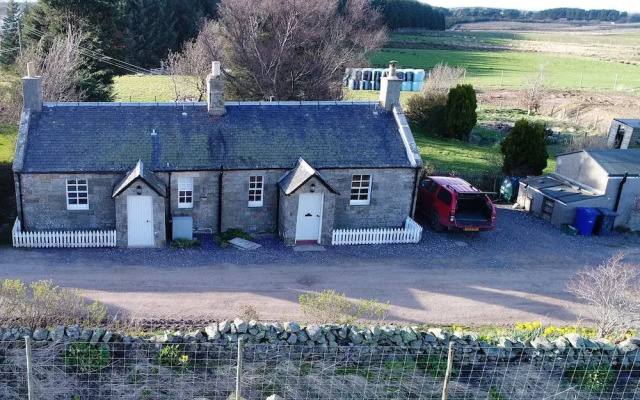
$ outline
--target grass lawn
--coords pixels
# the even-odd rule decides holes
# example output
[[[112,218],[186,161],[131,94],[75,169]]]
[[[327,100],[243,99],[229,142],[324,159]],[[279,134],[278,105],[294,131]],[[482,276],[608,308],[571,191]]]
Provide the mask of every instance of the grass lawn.
[[[156,75],[152,76],[126,75],[114,78],[114,102],[163,102],[174,101],[176,96],[174,82],[169,76]],[[187,83],[181,80],[177,83],[183,88],[183,92],[193,93],[195,96],[195,90],[187,90]]]
[[[17,126],[9,125],[0,125],[0,164],[11,164],[13,161],[15,149],[17,133]]]
[[[384,48],[369,55],[372,65],[379,67],[387,66],[390,60],[398,60],[400,67],[429,69],[438,63],[443,62],[452,65],[464,65],[467,69],[466,82],[478,87],[501,87],[501,82],[503,87],[522,87],[524,78],[535,73],[541,64],[547,63],[546,72],[550,87],[575,89],[580,88],[580,77],[583,73],[582,87],[587,88],[612,90],[618,74],[617,90],[640,90],[640,66],[555,54],[514,52],[504,51],[462,51]]]

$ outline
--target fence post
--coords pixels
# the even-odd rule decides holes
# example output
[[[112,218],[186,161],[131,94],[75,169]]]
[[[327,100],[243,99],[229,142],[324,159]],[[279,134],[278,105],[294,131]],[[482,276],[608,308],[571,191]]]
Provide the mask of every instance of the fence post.
[[[442,400],[447,400],[447,394],[449,382],[450,377],[451,373],[453,358],[453,341],[450,341],[449,344],[448,351],[447,366],[446,370],[444,383],[443,385]]]
[[[34,391],[33,386],[32,358],[31,345],[31,340],[30,336],[24,336],[26,347],[25,346],[26,352],[27,376],[28,390],[28,400],[34,400],[35,398],[33,392]]]
[[[237,370],[236,381],[235,400],[242,400],[241,393],[241,378],[242,374],[243,352],[243,338],[239,338],[238,343],[238,347]]]
[[[618,76],[618,74],[616,74],[615,79],[615,81],[613,89],[614,91],[617,90]]]
[[[580,83],[579,88],[582,88],[583,86],[583,73],[581,73],[580,78]]]

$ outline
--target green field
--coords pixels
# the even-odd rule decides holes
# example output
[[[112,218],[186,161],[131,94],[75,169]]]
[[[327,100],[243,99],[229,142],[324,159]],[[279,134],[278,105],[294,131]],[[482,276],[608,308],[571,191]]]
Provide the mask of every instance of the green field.
[[[114,78],[114,102],[161,102],[172,101],[176,98],[175,83],[170,77],[158,75],[151,76],[151,75],[144,76],[140,75],[126,75]],[[181,87],[182,91],[196,95],[195,90],[188,90],[185,86],[184,82],[177,82]]]
[[[558,88],[579,89],[582,77],[582,88],[613,90],[614,84],[618,90],[640,91],[640,66],[546,53],[532,53],[501,51],[466,51],[411,49],[384,48],[369,55],[372,65],[381,67],[388,65],[390,60],[398,60],[400,67],[429,69],[441,62],[453,65],[461,65],[467,67],[466,82],[478,87],[506,87],[513,88],[522,87],[524,78],[534,75],[541,64],[547,63],[545,70],[547,75],[550,87]],[[616,84],[616,74],[618,79]]]

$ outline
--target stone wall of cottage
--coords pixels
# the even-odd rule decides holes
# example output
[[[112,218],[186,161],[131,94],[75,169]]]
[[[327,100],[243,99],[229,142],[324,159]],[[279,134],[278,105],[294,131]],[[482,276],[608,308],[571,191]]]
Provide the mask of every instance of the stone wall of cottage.
[[[277,180],[284,174],[285,170],[252,170],[250,171],[224,171],[223,180],[222,223],[222,230],[238,228],[250,233],[276,233],[277,195]],[[264,181],[263,203],[262,207],[249,207],[249,184],[250,176],[263,176]]]
[[[23,230],[30,231],[65,230],[104,230],[115,229],[116,225],[115,210],[115,202],[111,197],[114,186],[123,178],[125,174],[21,174],[22,190]],[[89,210],[67,210],[66,185],[66,179],[88,179]]]
[[[416,169],[357,169],[335,170],[321,170],[322,174],[332,187],[341,194],[336,198],[335,211],[335,229],[372,228],[399,227],[411,213],[412,202],[416,173]],[[371,201],[369,205],[350,205],[350,196],[352,176],[356,174],[370,174],[372,179]]]
[[[193,226],[196,231],[216,233],[218,228],[219,186],[219,179],[220,173],[217,171],[201,171],[197,172],[175,172],[171,174],[170,197],[170,216],[193,216]],[[179,178],[192,178],[194,187],[193,198],[193,208],[179,208],[178,185]]]

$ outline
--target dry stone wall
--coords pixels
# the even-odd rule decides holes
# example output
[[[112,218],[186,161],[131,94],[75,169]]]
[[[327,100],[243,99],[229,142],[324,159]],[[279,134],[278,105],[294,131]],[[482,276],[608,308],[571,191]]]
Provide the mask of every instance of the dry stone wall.
[[[300,356],[324,353],[339,354],[341,348],[359,346],[361,360],[349,359],[354,362],[375,360],[376,354],[389,354],[388,349],[395,348],[415,354],[440,353],[447,348],[450,342],[454,342],[454,361],[463,364],[471,364],[488,360],[506,363],[516,359],[545,364],[545,368],[552,368],[556,365],[569,366],[584,366],[596,359],[599,364],[608,363],[625,367],[640,367],[640,335],[615,344],[605,339],[592,340],[575,334],[568,334],[552,341],[541,337],[530,341],[519,341],[503,337],[497,345],[479,339],[477,335],[459,332],[451,333],[438,328],[422,329],[416,326],[375,325],[363,327],[351,325],[315,325],[301,326],[295,322],[275,323],[262,323],[237,319],[210,324],[203,328],[187,332],[166,330],[162,333],[148,336],[136,336],[103,329],[86,329],[78,325],[68,326],[57,326],[51,329],[40,328],[33,331],[17,327],[0,328],[0,341],[22,341],[26,335],[36,342],[87,342],[93,344],[108,344],[114,348],[122,348],[153,345],[160,347],[166,344],[181,344],[191,351],[216,349],[218,355],[222,352],[234,353],[241,338],[245,344],[245,355],[252,359],[265,359],[283,351],[283,347],[294,347]]]

